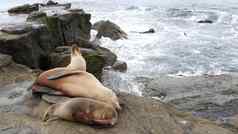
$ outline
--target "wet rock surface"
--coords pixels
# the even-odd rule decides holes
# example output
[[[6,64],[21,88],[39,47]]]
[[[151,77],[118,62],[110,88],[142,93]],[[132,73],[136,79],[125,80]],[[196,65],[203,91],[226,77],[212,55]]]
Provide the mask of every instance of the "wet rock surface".
[[[228,117],[232,117],[237,115],[238,111],[237,107],[238,103],[238,76],[235,72],[234,74],[227,74],[215,76],[208,76],[186,77],[178,77],[180,78],[166,76],[151,80],[147,81],[145,90],[144,95],[152,96],[161,98],[164,101],[175,105],[179,110],[184,111],[191,111],[196,116],[203,117],[215,121],[223,120]]]

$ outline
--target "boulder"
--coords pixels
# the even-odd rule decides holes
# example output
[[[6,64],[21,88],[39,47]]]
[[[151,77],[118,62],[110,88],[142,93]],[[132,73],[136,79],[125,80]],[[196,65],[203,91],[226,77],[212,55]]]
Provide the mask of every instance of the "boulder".
[[[97,49],[83,48],[81,48],[81,52],[86,61],[87,65],[87,71],[94,74],[96,77],[100,79],[102,74],[102,71],[105,66],[111,66],[116,61],[117,57],[115,54],[114,54],[109,50],[105,48],[98,47]],[[57,67],[62,67],[67,66],[70,62],[70,46],[62,46],[56,48],[55,52],[50,55],[51,66],[52,68]]]
[[[127,66],[126,62],[120,61],[116,61],[112,66],[113,69],[117,71],[124,72],[127,70]]]
[[[107,21],[101,20],[103,21],[99,21],[93,24],[92,29],[97,30],[98,32],[96,36],[100,39],[102,37],[107,37],[113,40],[126,39],[128,35],[116,24],[108,20]]]

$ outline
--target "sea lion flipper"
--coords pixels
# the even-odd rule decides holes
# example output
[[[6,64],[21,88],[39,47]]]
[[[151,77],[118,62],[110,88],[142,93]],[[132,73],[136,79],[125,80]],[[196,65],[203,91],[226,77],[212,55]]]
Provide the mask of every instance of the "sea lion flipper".
[[[43,96],[42,94],[42,99],[47,102],[51,104],[61,103],[66,101],[70,99],[69,97],[63,96],[52,95],[44,94]]]
[[[80,71],[76,70],[78,71],[70,70],[56,70],[58,71],[54,72],[55,73],[50,76],[46,78],[49,80],[54,80],[64,77],[76,74],[80,74],[82,72]]]

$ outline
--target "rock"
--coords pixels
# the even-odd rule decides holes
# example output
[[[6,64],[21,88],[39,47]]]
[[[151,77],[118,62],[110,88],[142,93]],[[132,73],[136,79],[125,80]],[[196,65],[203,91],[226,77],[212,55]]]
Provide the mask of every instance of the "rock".
[[[196,23],[205,23],[212,24],[213,22],[214,21],[210,20],[204,19],[206,20],[200,20]]]
[[[107,20],[108,21],[101,20],[103,21],[99,21],[93,24],[92,29],[96,30],[98,31],[97,35],[97,39],[98,37],[99,39],[103,36],[104,37],[108,37],[113,40],[126,39],[127,39],[127,35],[128,36],[119,26],[112,22]]]
[[[57,5],[58,3],[59,2],[55,2],[51,0],[50,0],[45,4],[50,6],[53,5]]]
[[[12,60],[12,57],[8,55],[2,54],[0,52],[0,68],[7,66],[7,65],[11,64]]]
[[[8,84],[11,84],[16,82],[28,80],[32,80],[34,77],[34,73],[33,75],[32,70],[27,67],[23,65],[17,64],[12,60],[11,56],[3,54],[0,53],[0,83],[0,87],[2,87]]]
[[[127,66],[126,62],[120,61],[116,61],[112,66],[113,69],[116,70],[120,71],[121,72],[125,72],[127,70]]]
[[[194,115],[197,116],[212,120],[223,120],[224,118],[231,117],[238,114],[238,107],[237,109],[238,101],[238,74],[235,73],[231,74],[227,74],[215,76],[209,76],[183,77],[172,77],[162,76],[149,81],[145,85],[144,95],[149,96],[153,96],[160,97],[160,94],[164,94],[166,95],[163,101],[171,103],[175,105],[179,110],[193,112]]]
[[[110,50],[103,48],[100,47],[95,50],[96,49],[81,48],[81,52],[86,61],[87,65],[87,71],[94,74],[96,77],[100,79],[102,74],[102,71],[105,66],[111,66],[115,62],[117,58],[115,54],[113,54]],[[55,52],[50,55],[51,66],[52,68],[57,67],[62,67],[67,66],[70,62],[70,46],[63,46],[61,47],[57,47]]]
[[[8,34],[23,34],[31,31],[32,29],[33,28],[29,25],[23,24],[14,24],[12,25],[8,25],[2,28],[0,31]]]
[[[17,130],[18,132],[25,131],[42,134],[54,133],[61,134],[76,134],[80,133],[87,134],[112,134],[110,133],[119,134],[125,133],[134,134],[197,134],[236,134],[227,129],[220,127],[215,124],[211,122],[206,120],[193,117],[188,113],[183,113],[176,111],[171,105],[164,104],[159,101],[152,99],[148,98],[138,97],[131,95],[123,93],[118,94],[120,100],[123,105],[123,109],[124,110],[120,111],[118,123],[114,127],[110,128],[100,128],[100,129],[96,126],[90,126],[77,123],[60,120],[53,121],[46,124],[43,124],[40,118],[49,105],[46,103],[38,99],[33,97],[29,97],[19,104],[21,108],[26,107],[30,107],[31,110],[29,110],[30,114],[16,113],[16,111],[4,112],[0,112],[0,128],[0,133],[6,132],[13,132]],[[28,105],[33,104],[35,105]]]
[[[16,34],[0,33],[0,52],[6,54],[11,55],[16,62],[21,64],[26,65],[32,68],[44,68],[46,67],[44,66],[48,64],[47,59],[48,54],[55,48],[56,42],[49,32],[46,26],[40,26],[36,28],[32,28],[32,30],[27,32],[23,30],[24,31],[19,32],[17,32],[21,34]],[[14,33],[14,30],[10,31]],[[22,32],[26,32],[27,33],[24,33]]]
[[[21,64],[26,65],[32,68],[43,69],[50,69],[50,55],[54,50],[57,46],[61,46],[63,44],[67,44],[70,42],[76,42],[82,44],[90,40],[90,32],[91,26],[90,19],[90,15],[82,12],[67,12],[65,13],[54,16],[46,16],[46,13],[42,12],[35,12],[30,15],[27,20],[32,22],[29,24],[25,24],[9,26],[2,28],[2,32],[0,34],[0,52],[6,54],[11,55],[14,61]],[[82,42],[81,38],[84,39]]]
[[[147,31],[143,32],[139,32],[139,33],[144,34],[151,33],[155,33],[155,30],[152,28]]]
[[[9,13],[18,14],[28,14],[34,11],[38,11],[39,9],[39,8],[38,4],[32,4],[34,5],[26,4],[24,5],[15,7],[8,10]]]
[[[87,42],[90,38],[90,36],[91,22],[90,24],[91,15],[86,13],[70,12],[71,13],[66,13],[62,15],[48,16],[46,18],[42,18],[44,23],[46,24],[54,39],[55,38],[58,42],[60,44],[67,44],[71,42],[73,42],[84,43],[85,39]]]
[[[27,17],[27,21],[32,21],[30,22],[36,21],[40,21],[40,19],[47,16],[48,15],[44,12],[35,11],[37,12],[33,12]]]

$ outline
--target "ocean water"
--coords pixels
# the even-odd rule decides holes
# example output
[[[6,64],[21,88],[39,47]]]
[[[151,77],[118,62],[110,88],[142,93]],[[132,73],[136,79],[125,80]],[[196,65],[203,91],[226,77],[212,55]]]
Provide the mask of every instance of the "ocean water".
[[[233,72],[238,72],[238,0],[202,0],[198,1],[186,0],[169,0],[165,1],[161,0],[152,1],[146,0],[74,0],[61,0],[58,2],[72,2],[74,7],[81,8],[92,14],[92,23],[101,20],[110,20],[119,25],[122,29],[128,33],[129,40],[120,40],[115,42],[105,38],[101,40],[103,46],[109,48],[118,55],[119,60],[126,61],[128,65],[128,69],[126,73],[122,73],[110,71],[105,71],[104,80],[104,84],[116,89],[140,95],[144,84],[139,82],[138,78],[154,78],[162,75],[177,76],[194,76],[207,74],[216,75]],[[33,3],[39,0],[1,0],[0,9],[1,13],[0,18],[0,25],[25,21],[23,16],[17,16],[18,20],[6,14],[6,10],[11,7],[25,3]],[[212,20],[214,24],[198,24],[197,21],[206,19]],[[154,34],[138,34],[145,31],[153,27],[157,32]]]

